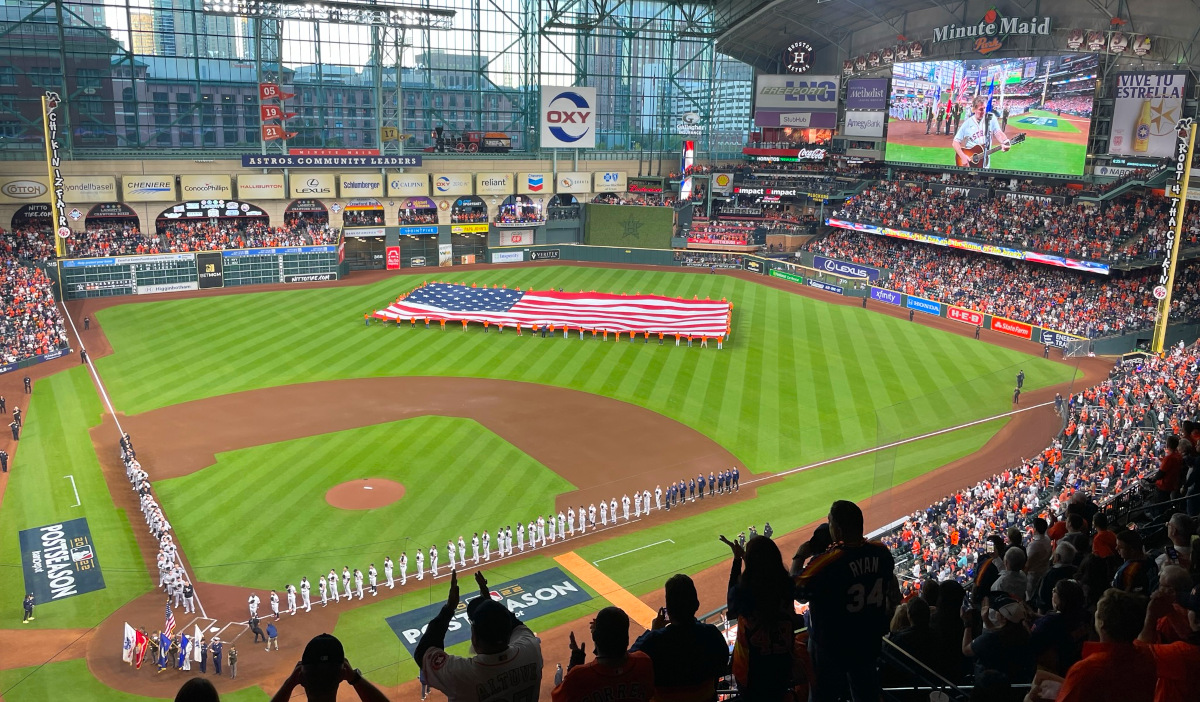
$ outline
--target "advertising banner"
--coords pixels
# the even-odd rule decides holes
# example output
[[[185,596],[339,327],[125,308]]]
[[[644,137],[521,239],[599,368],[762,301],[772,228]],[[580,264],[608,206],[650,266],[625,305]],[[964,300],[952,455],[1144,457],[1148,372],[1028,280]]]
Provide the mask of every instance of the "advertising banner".
[[[807,284],[812,287],[835,293],[840,295],[844,293],[844,288],[840,286],[829,284],[818,280],[808,279]]]
[[[46,177],[28,176],[0,176],[0,203],[11,204],[17,204],[31,202],[50,202],[50,193]]]
[[[141,295],[189,291],[195,290],[199,289],[197,281],[185,282],[163,284],[141,285],[137,285],[137,294]]]
[[[902,294],[887,289],[875,287],[871,287],[870,292],[871,299],[877,300],[885,303],[899,306],[901,304]]]
[[[537,618],[592,599],[591,595],[559,568],[555,567],[489,587],[492,599],[498,601],[525,623]],[[410,654],[414,653],[426,625],[441,610],[443,603],[439,602],[386,618],[387,623]],[[471,640],[471,626],[467,616],[467,605],[473,598],[481,596],[477,589],[468,595],[469,588],[464,585],[461,600],[449,624],[444,643],[448,647]]]
[[[453,265],[453,253],[451,244],[438,244],[439,254],[439,267],[447,267]]]
[[[710,186],[713,192],[717,193],[728,194],[732,191],[734,182],[734,173],[713,173],[710,179]]]
[[[1032,335],[1032,329],[1031,325],[1006,318],[992,316],[989,327],[992,330],[1025,339],[1031,339]]]
[[[120,200],[117,189],[116,180],[114,176],[63,176],[64,199],[68,204],[87,203],[112,202]]]
[[[343,230],[346,237],[360,238],[367,237],[386,237],[386,229],[383,227],[348,227]]]
[[[388,246],[385,253],[386,259],[386,270],[397,270],[401,268],[401,263],[400,246]]]
[[[289,178],[289,198],[336,197],[335,175],[331,173],[306,173],[302,174],[291,174]]]
[[[625,172],[619,172],[605,171],[593,173],[593,192],[599,193],[608,192],[625,192],[627,188],[627,176]]]
[[[881,111],[873,112],[846,112],[844,126],[841,132],[843,136],[870,137],[882,137],[884,133],[884,126],[886,122],[886,113]]]
[[[760,260],[748,258],[744,261],[744,266],[746,270],[760,274],[764,272],[762,263]]]
[[[413,225],[411,226],[401,226],[399,230],[400,236],[436,235],[438,232],[437,225]]]
[[[93,281],[78,283],[73,283],[68,286],[71,291],[77,293],[104,290],[121,290],[128,294],[132,294],[136,284],[135,279],[122,279],[118,280],[107,280]]]
[[[491,263],[505,263],[522,262],[524,259],[524,251],[491,251]]]
[[[199,283],[199,289],[223,288],[223,255],[219,252],[196,253],[196,259]]]
[[[170,175],[138,175],[132,176],[126,175],[121,177],[121,190],[126,201],[145,202],[159,202],[174,201],[178,199],[176,193],[175,177]]]
[[[284,199],[288,196],[283,174],[240,174],[237,178],[237,199],[266,200]]]
[[[440,196],[473,195],[472,178],[471,173],[432,173],[434,194]]]
[[[947,306],[947,318],[974,326],[983,324],[984,315],[978,312],[954,306]]]
[[[499,246],[527,246],[534,243],[534,230],[530,229],[517,229],[515,230],[501,230],[499,233]]]
[[[565,193],[576,194],[587,193],[591,191],[593,177],[591,173],[585,172],[559,172],[555,188],[557,193]]]
[[[1045,329],[1041,329],[1041,339],[1042,343],[1053,347],[1062,348],[1067,348],[1073,341],[1081,341],[1082,338],[1061,332]]]
[[[489,225],[485,223],[479,224],[469,224],[451,225],[451,233],[454,234],[481,233],[485,233],[489,231]]]
[[[769,271],[769,276],[778,278],[803,285],[804,281],[803,276],[781,269],[774,269],[774,268]]]
[[[394,155],[390,156],[374,155],[272,155],[244,154],[241,158],[243,168],[395,168],[418,167],[422,166],[422,157],[418,155]]]
[[[26,593],[33,593],[36,603],[40,605],[64,598],[104,589],[105,585],[86,518],[78,518],[56,524],[21,530],[19,538]]]
[[[1064,196],[1037,194],[1033,193],[997,191],[997,194],[1003,194],[1004,199],[1013,202],[1034,202],[1041,205],[1065,204],[1068,199]]]
[[[1187,81],[1187,72],[1141,72],[1137,73],[1117,73],[1109,145],[1109,154],[1155,158],[1167,158],[1173,155],[1175,143],[1175,124],[1181,116]]]
[[[848,80],[845,106],[845,110],[885,111],[887,107],[888,94],[887,90],[888,78],[856,78]]]
[[[530,258],[535,261],[540,260],[556,260],[561,258],[561,249],[547,249],[545,250],[540,250],[532,251]]]
[[[941,312],[941,304],[934,301],[909,295],[906,299],[906,307],[920,312],[936,316],[939,316]]]
[[[427,264],[426,257],[422,256],[412,257],[410,260],[410,267],[425,267]]]
[[[540,112],[540,145],[544,148],[595,148],[596,104],[596,89],[591,87],[567,87],[543,85],[539,88],[541,93]]]
[[[476,194],[481,195],[508,195],[513,194],[515,190],[515,186],[513,174],[509,173],[478,173],[475,180]]]
[[[429,178],[427,173],[415,173],[411,174],[389,174],[387,182],[387,193],[389,197],[403,197],[428,196],[430,192]]]
[[[554,192],[554,180],[552,174],[542,173],[517,173],[517,193],[528,194],[549,193]]]
[[[768,127],[789,126],[799,128],[837,128],[838,92],[840,77],[835,75],[777,75],[763,74],[756,77],[754,112],[754,125]]]
[[[343,174],[339,176],[339,192],[341,198],[364,197],[371,197],[378,198],[384,196],[384,176],[378,173],[373,174]]]
[[[824,271],[849,277],[867,278],[872,282],[878,280],[881,272],[875,268],[815,255],[813,267]]]
[[[297,283],[320,282],[337,280],[336,273],[317,273],[315,274],[291,274],[283,276],[283,283]]]
[[[199,199],[203,200],[222,199],[233,199],[232,177],[228,175],[212,174],[214,175],[184,175],[180,176],[181,199]]]

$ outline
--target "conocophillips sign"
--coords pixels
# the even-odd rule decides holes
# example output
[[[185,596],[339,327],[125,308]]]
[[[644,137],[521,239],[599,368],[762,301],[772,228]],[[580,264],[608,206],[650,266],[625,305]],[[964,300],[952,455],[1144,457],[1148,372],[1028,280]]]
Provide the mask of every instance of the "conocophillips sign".
[[[553,148],[595,148],[596,89],[587,87],[564,87],[542,85],[541,90],[541,146]]]

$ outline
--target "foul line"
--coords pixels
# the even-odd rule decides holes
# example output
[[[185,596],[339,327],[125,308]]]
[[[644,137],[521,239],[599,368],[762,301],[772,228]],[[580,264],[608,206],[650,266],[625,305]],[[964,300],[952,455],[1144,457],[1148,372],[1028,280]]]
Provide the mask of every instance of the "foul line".
[[[655,611],[638,598],[627,591],[593,565],[585,560],[572,550],[554,557],[554,560],[593,589],[601,596],[622,609],[632,619],[646,629],[650,629],[656,616]]]
[[[850,459],[925,439],[1003,418],[1010,417],[1020,413],[1053,405],[1053,400],[1035,405],[981,419],[917,436],[870,448],[799,467],[747,480],[739,481],[749,484],[760,482],[805,471],[826,465]]]
[[[88,355],[86,364],[102,397],[117,427],[119,437],[123,438],[125,433],[112,403],[90,355]],[[79,344],[81,352],[86,352],[86,347],[82,338],[64,301],[60,301],[63,313],[70,324],[75,337]],[[177,550],[175,560],[190,584],[194,582],[184,565],[182,558]],[[198,593],[194,593],[194,600],[202,616],[207,617]]]
[[[73,475],[62,476],[65,479],[69,479],[72,483],[72,487],[77,501],[75,505],[72,505],[72,507],[77,507],[81,506],[81,500],[74,479]]]
[[[598,565],[599,562],[626,555],[661,544],[668,543],[675,544],[674,540],[670,539],[666,539],[637,548],[593,561],[592,562],[593,565]]]

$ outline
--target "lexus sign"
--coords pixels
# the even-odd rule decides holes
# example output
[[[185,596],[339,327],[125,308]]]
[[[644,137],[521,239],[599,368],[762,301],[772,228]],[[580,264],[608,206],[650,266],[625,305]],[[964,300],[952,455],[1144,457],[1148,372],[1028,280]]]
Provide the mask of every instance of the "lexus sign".
[[[546,148],[595,148],[596,102],[596,88],[549,86],[542,85],[541,90],[541,147]]]

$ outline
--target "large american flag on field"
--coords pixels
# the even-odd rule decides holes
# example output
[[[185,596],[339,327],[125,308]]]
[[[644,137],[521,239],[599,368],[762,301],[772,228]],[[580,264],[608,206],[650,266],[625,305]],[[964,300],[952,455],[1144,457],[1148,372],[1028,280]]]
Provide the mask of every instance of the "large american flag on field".
[[[166,636],[170,637],[175,629],[176,623],[170,601],[169,597],[166,602],[165,613],[165,621],[164,632]]]
[[[554,326],[598,331],[675,334],[714,337],[727,335],[730,325],[731,304],[725,301],[690,300],[654,295],[627,295],[591,292],[525,291],[507,288],[472,287],[460,284],[432,283],[421,286],[375,315],[378,319],[403,321],[412,319],[438,321],[465,321],[510,327]]]

